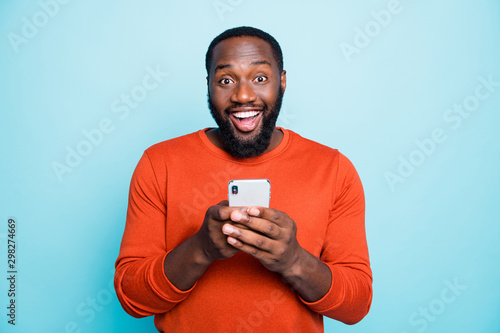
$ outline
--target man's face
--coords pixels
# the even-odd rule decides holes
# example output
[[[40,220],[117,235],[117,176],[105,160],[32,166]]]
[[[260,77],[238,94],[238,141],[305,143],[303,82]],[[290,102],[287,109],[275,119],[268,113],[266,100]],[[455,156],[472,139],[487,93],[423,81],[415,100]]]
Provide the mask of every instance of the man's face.
[[[214,48],[208,81],[208,101],[211,112],[220,129],[221,139],[227,151],[237,158],[245,158],[261,155],[269,146],[279,112],[284,91],[286,87],[286,72],[279,73],[277,64],[273,56],[271,47],[267,42],[256,37],[236,37],[227,39],[221,42]]]

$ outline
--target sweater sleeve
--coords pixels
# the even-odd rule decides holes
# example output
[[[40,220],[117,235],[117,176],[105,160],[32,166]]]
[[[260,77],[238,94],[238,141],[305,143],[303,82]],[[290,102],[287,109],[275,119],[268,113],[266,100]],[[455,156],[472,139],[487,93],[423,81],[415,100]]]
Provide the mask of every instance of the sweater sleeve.
[[[365,230],[365,210],[364,193],[360,179],[352,163],[343,155],[339,154],[337,174],[334,191],[333,204],[330,214],[325,240],[320,258],[331,270],[332,282],[329,290],[325,296],[316,302],[310,303],[302,300],[310,309],[314,311],[347,324],[354,324],[360,321],[369,311],[372,298],[372,274],[370,266]]]
[[[125,228],[119,255],[115,265],[115,276],[114,283],[117,296],[122,306],[127,313],[135,317],[142,317],[167,312],[178,303],[185,299],[192,289],[185,291],[179,290],[168,280],[164,272],[164,260],[167,254],[165,235],[165,225],[167,212],[165,195],[166,183],[166,175],[156,175],[150,159],[146,151],[140,160],[133,174],[130,187],[128,208]],[[162,181],[157,180],[161,177]]]

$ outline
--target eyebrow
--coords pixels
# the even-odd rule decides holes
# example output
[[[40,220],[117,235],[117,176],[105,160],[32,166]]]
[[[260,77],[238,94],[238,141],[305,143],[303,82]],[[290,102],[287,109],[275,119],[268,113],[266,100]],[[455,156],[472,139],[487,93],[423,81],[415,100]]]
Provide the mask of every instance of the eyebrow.
[[[252,66],[263,65],[267,65],[272,66],[270,62],[266,60],[258,60],[260,61],[255,61],[250,64],[251,68]],[[220,64],[216,66],[215,71],[220,70],[227,68],[233,68],[233,65],[229,64]]]
[[[262,65],[267,65],[271,66],[271,63],[269,61],[265,60],[259,60],[261,61],[256,61],[251,63],[251,66]]]

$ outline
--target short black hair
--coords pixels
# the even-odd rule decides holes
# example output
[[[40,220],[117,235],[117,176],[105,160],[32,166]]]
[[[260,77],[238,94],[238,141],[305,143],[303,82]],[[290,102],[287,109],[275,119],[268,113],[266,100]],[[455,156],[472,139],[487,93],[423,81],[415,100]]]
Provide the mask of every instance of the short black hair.
[[[229,29],[223,32],[212,40],[207,50],[205,62],[207,73],[208,76],[212,60],[213,50],[218,44],[224,40],[235,37],[242,37],[246,36],[251,37],[256,37],[261,39],[265,41],[270,45],[276,62],[277,62],[279,73],[283,72],[283,64],[284,66],[282,51],[280,46],[276,39],[269,34],[259,29],[252,27],[246,26],[242,26]]]

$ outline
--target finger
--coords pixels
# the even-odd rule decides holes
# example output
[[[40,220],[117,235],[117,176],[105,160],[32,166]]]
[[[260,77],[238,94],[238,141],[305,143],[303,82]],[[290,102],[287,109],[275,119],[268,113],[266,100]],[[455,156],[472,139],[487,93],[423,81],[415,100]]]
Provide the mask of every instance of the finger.
[[[273,240],[263,235],[257,233],[251,230],[245,229],[241,229],[234,225],[228,224],[223,225],[222,232],[227,235],[231,238],[235,239],[242,243],[250,245],[256,248],[267,252],[271,252]]]
[[[287,225],[289,218],[285,213],[271,208],[259,207],[249,207],[247,210],[247,214],[251,217],[256,217],[261,218],[267,220],[280,227],[283,227]]]
[[[216,204],[219,206],[229,206],[229,204],[228,200],[223,200],[218,203]]]
[[[237,249],[250,255],[260,260],[267,258],[267,257],[271,255],[266,251],[259,249],[248,244],[244,243],[237,239],[233,237],[228,237],[227,240],[228,243]]]
[[[257,259],[266,267],[272,271],[278,271],[275,269],[271,269],[270,265],[274,265],[280,262],[280,260],[275,259],[271,253],[261,250],[250,245],[244,243],[232,237],[228,237],[227,242],[235,248],[240,251],[252,256]]]
[[[212,219],[220,221],[226,221],[230,219],[231,212],[235,210],[235,208],[217,204],[208,208],[207,213]]]
[[[274,239],[279,239],[282,234],[282,228],[276,224],[265,219],[257,217],[252,217],[248,216],[244,218],[240,218],[239,215],[243,213],[235,211],[231,213],[231,220],[238,223],[239,225],[244,226],[255,231],[267,236],[268,237]]]
[[[231,221],[243,224],[249,220],[249,216],[247,212],[245,211],[247,210],[246,208],[236,207],[236,209],[231,212],[230,217]]]

